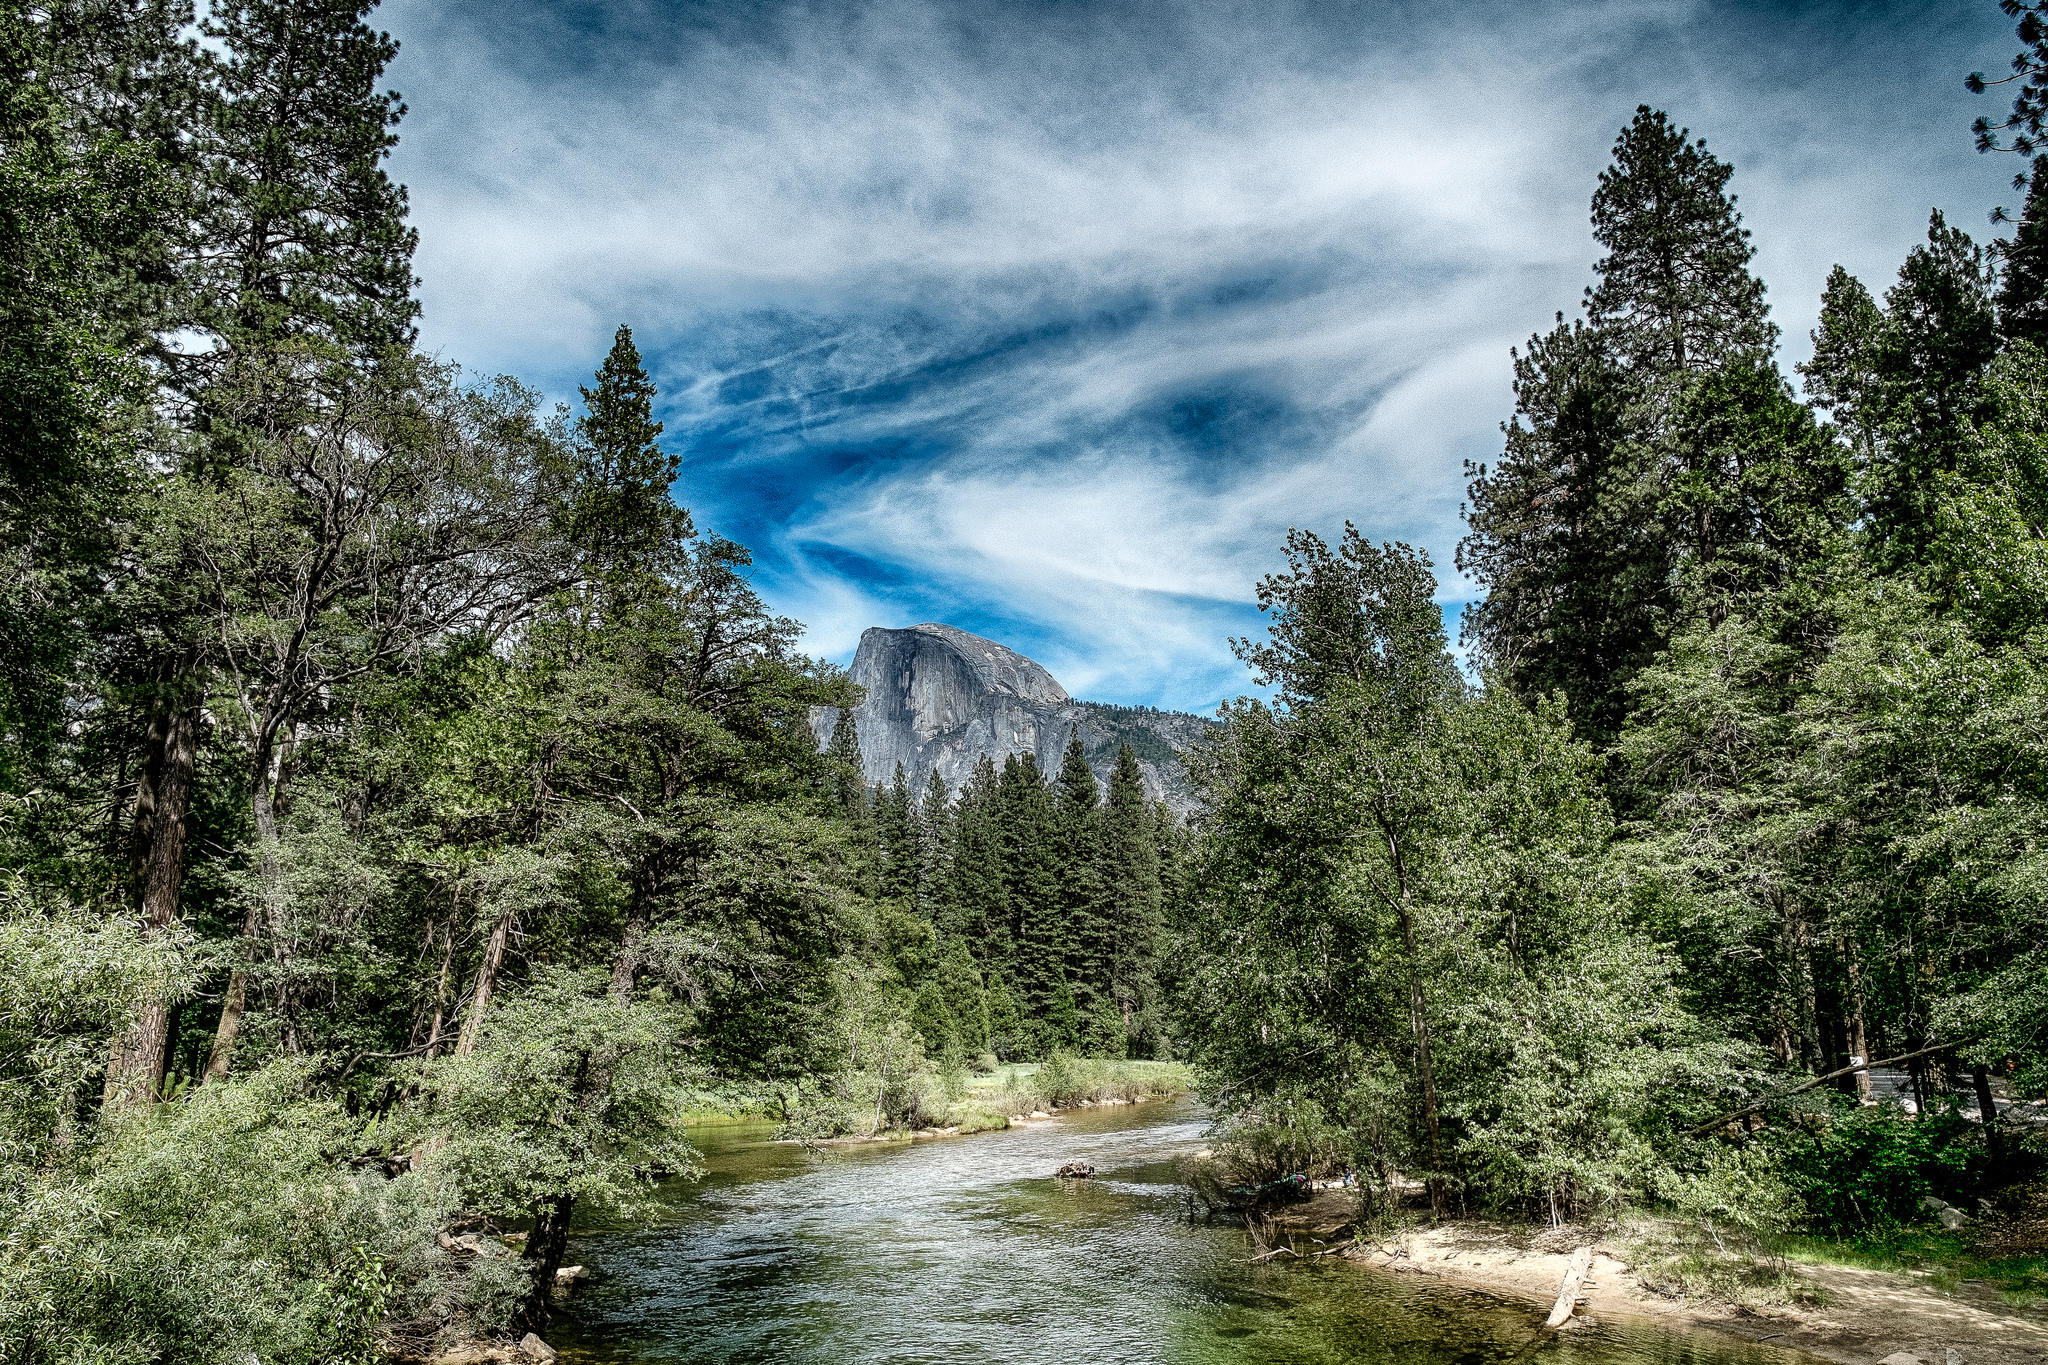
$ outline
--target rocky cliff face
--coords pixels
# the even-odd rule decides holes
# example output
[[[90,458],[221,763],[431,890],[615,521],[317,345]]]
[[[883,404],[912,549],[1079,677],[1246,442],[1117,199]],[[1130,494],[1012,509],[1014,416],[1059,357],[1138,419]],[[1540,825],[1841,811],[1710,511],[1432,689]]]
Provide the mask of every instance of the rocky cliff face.
[[[865,776],[870,783],[891,781],[900,762],[917,792],[935,767],[950,789],[958,791],[984,753],[1000,765],[1009,754],[1030,752],[1045,772],[1056,772],[1070,736],[1078,733],[1098,779],[1106,782],[1121,743],[1130,743],[1143,774],[1147,793],[1185,815],[1195,807],[1195,797],[1175,751],[1196,742],[1213,723],[1196,716],[1076,701],[1043,667],[1006,647],[943,624],[925,624],[903,629],[872,628],[863,633],[850,673],[866,694],[855,714]],[[820,708],[811,719],[821,745],[828,742],[838,715],[838,708]]]

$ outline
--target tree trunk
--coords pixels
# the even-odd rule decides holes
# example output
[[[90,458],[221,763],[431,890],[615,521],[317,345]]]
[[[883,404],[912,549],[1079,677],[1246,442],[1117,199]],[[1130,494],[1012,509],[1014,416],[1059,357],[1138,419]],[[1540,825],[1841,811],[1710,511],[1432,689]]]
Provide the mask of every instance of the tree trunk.
[[[1855,1085],[1859,1104],[1867,1106],[1875,1102],[1873,1081],[1868,1068],[1870,1056],[1860,967],[1854,955],[1845,951],[1845,961],[1849,986],[1849,1007],[1850,1043],[1853,1061],[1865,1068],[1855,1072]]]
[[[648,923],[644,915],[636,912],[628,920],[624,930],[620,949],[614,960],[609,988],[610,998],[621,1005],[630,1001],[641,964],[641,956]]]
[[[456,1051],[457,1057],[466,1057],[472,1054],[477,1044],[490,997],[502,965],[512,917],[510,911],[501,913],[494,924],[479,971],[470,1011],[458,1040]]]
[[[1418,1077],[1421,1085],[1426,1136],[1432,1173],[1427,1183],[1433,1212],[1442,1213],[1445,1207],[1445,1192],[1441,1173],[1444,1168],[1441,1146],[1439,1104],[1431,1044],[1431,1031],[1428,1020],[1419,959],[1419,950],[1403,863],[1396,847],[1394,860],[1395,872],[1400,884],[1400,896],[1396,907],[1408,961],[1410,994],[1411,1025],[1416,1047]]]
[[[213,1047],[203,1077],[208,1082],[223,1079],[228,1073],[246,1008],[249,972],[265,914],[277,910],[282,894],[274,795],[282,752],[271,739],[261,740],[253,765],[250,801],[258,838],[257,892],[247,906]],[[275,734],[273,727],[264,727],[261,734]],[[298,1051],[294,1032],[291,1051]]]
[[[527,1312],[527,1324],[538,1329],[550,1320],[549,1294],[563,1259],[573,1211],[574,1197],[562,1194],[535,1202],[534,1224],[527,1241],[524,1257],[534,1263],[534,1288]]]
[[[137,848],[141,856],[140,911],[149,933],[164,933],[176,920],[197,751],[198,703],[180,701],[172,705],[161,727],[161,748],[138,798]],[[133,1024],[112,1042],[102,1104],[107,1109],[146,1105],[156,1096],[164,1074],[170,1022],[169,1002],[158,999],[145,1002]]]
[[[1986,1140],[1987,1150],[1995,1163],[2002,1158],[2003,1135],[1994,1097],[1991,1090],[1988,1069],[1981,1064],[1972,1067],[1972,1075],[1977,1102]]]
[[[451,971],[453,942],[456,926],[456,916],[452,913],[445,930],[443,958],[438,975],[431,1022],[426,1046],[428,1058],[434,1056],[437,1051],[444,1027],[448,979]]]

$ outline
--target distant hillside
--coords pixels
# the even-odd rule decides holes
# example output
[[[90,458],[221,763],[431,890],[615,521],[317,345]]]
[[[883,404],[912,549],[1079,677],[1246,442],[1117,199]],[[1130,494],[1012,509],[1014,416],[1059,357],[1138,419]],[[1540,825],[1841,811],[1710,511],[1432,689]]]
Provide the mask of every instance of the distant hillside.
[[[855,713],[865,777],[870,783],[890,781],[899,762],[916,786],[935,768],[956,792],[985,753],[999,765],[1010,753],[1033,753],[1042,770],[1056,771],[1070,736],[1078,734],[1097,779],[1106,780],[1121,744],[1129,743],[1140,765],[1148,795],[1185,815],[1198,804],[1176,752],[1198,741],[1214,723],[1187,713],[1077,701],[1039,664],[1001,645],[946,625],[925,624],[902,629],[873,628],[864,632],[850,672],[866,694]],[[820,708],[811,718],[821,745],[828,741],[838,715],[838,708]]]

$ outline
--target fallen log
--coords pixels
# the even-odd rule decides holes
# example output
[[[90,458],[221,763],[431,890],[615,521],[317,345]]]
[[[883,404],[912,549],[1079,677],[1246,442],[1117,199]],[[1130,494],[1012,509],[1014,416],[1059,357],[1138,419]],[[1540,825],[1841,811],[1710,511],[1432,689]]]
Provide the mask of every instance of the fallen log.
[[[1964,1038],[1924,1048],[1898,1056],[1859,1063],[1830,1072],[1797,1086],[1779,1092],[1739,1109],[1717,1117],[1690,1130],[1690,1136],[1702,1135],[1736,1120],[1760,1111],[1781,1100],[1813,1089],[1830,1081],[1858,1072],[1911,1060],[1927,1055],[1952,1049],[1972,1040]]]
[[[1590,1246],[1582,1246],[1574,1252],[1552,1309],[1544,1325],[1548,1329],[1558,1329],[1572,1316],[1581,1286],[1591,1262],[1592,1250]]]

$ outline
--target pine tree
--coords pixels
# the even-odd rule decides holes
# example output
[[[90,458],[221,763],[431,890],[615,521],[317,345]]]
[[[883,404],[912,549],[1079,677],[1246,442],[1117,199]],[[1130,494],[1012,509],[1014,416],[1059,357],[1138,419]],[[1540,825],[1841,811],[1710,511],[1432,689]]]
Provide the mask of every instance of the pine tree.
[[[956,936],[947,936],[939,947],[934,979],[955,1023],[961,1046],[970,1054],[989,1050],[990,1021],[988,1000],[983,977],[965,941]]]
[[[1732,170],[1660,112],[1643,107],[1621,135],[1591,205],[1595,236],[1608,249],[1586,298],[1587,323],[1560,324],[1515,357],[1517,411],[1497,467],[1470,466],[1469,533],[1458,549],[1458,566],[1487,587],[1487,597],[1466,613],[1462,634],[1482,662],[1525,698],[1562,690],[1580,732],[1604,741],[1619,732],[1629,706],[1629,683],[1663,648],[1675,624],[1697,616],[1717,621],[1754,594],[1771,590],[1827,544],[1848,514],[1842,454],[1792,397],[1770,355],[1776,339],[1760,282],[1748,270],[1753,250],[1727,187]]]
[[[1513,356],[1517,413],[1504,427],[1505,449],[1496,467],[1469,465],[1468,533],[1458,547],[1456,565],[1486,588],[1486,598],[1466,609],[1460,633],[1481,660],[1524,696],[1563,690],[1577,722],[1594,733],[1614,733],[1626,709],[1626,680],[1656,653],[1669,603],[1671,550],[1660,535],[1658,454],[1645,429],[1646,387],[1639,374],[1622,365],[1598,329],[1559,317],[1558,326]]]
[[[1673,615],[1676,620],[1703,619],[1716,625],[1740,606],[1771,594],[1789,582],[1802,566],[1824,554],[1848,519],[1849,453],[1816,422],[1811,409],[1798,402],[1773,362],[1747,357],[1693,379],[1682,392],[1668,442],[1669,466],[1661,511],[1674,571]]]
[[[664,425],[653,418],[654,383],[647,374],[629,328],[621,324],[596,377],[596,386],[579,388],[586,410],[576,423],[578,467],[567,516],[567,533],[588,554],[597,573],[614,578],[629,572],[659,579],[676,571],[678,549],[692,534],[691,517],[669,494],[680,470],[680,457],[665,453],[657,442]]]
[[[1043,1020],[1064,973],[1064,909],[1058,873],[1057,830],[1053,800],[1032,754],[1007,756],[994,803],[1013,953],[1009,975],[1020,1008],[1034,1024]]]
[[[1860,462],[1869,462],[1879,441],[1882,421],[1879,369],[1887,319],[1864,285],[1839,265],[1833,267],[1824,289],[1818,326],[1812,331],[1813,356],[1798,367],[1814,404],[1830,412]]]
[[[1037,1026],[1038,1050],[1041,1057],[1057,1051],[1072,1052],[1080,1046],[1082,1039],[1082,1015],[1071,982],[1062,971],[1057,977]]]
[[[2024,341],[2048,348],[2048,156],[2036,157],[2024,206],[2012,237],[1994,244],[2002,275],[1995,303],[2000,331],[2008,341]]]
[[[860,742],[853,710],[847,708],[840,710],[834,722],[827,750],[834,773],[836,802],[843,813],[865,812],[865,790]]]
[[[1768,318],[1763,285],[1747,269],[1754,252],[1727,186],[1733,170],[1660,112],[1640,105],[1632,122],[1615,143],[1612,166],[1603,172],[1591,205],[1594,236],[1609,253],[1596,266],[1600,282],[1588,291],[1587,314],[1629,363],[1665,375],[1712,368],[1736,356],[1769,351],[1777,334]]]
[[[906,771],[900,761],[894,769],[893,780],[887,788],[877,786],[873,804],[876,832],[882,870],[882,893],[908,904],[915,902],[919,861],[913,810]]]
[[[1077,732],[1068,738],[1056,784],[1055,848],[1060,896],[1060,950],[1065,973],[1071,982],[1076,1004],[1085,1016],[1110,994],[1109,952],[1101,903],[1100,864],[1100,792]]]
[[[1885,320],[1876,354],[1877,403],[1881,436],[1859,481],[1862,508],[1881,562],[1896,564],[1917,559],[1933,536],[1944,478],[1957,470],[1984,406],[1983,377],[1999,346],[1991,276],[1981,247],[1936,211],[1931,216],[1927,242],[1911,251],[1885,301]]]
[[[1128,743],[1120,747],[1103,808],[1100,873],[1108,948],[1109,1000],[1117,1014],[1126,1049],[1142,1053],[1150,1051],[1139,1039],[1139,1021],[1149,1017],[1156,994],[1155,966],[1162,923],[1163,901],[1155,818],[1145,799],[1140,768]]]
[[[942,928],[965,939],[985,970],[1007,969],[1013,951],[997,809],[999,779],[990,756],[981,756],[954,806]]]
[[[416,314],[411,264],[417,233],[406,223],[406,193],[383,168],[405,108],[396,94],[376,88],[398,44],[363,23],[373,0],[242,0],[211,6],[202,27],[210,43],[205,60],[214,97],[199,151],[209,193],[193,270],[202,302],[200,323],[238,353],[308,337],[349,359],[366,362],[411,342]]]
[[[938,769],[935,765],[929,773],[925,789],[916,811],[917,868],[915,902],[921,913],[936,924],[942,921],[950,870],[951,850],[956,836],[949,790]]]

